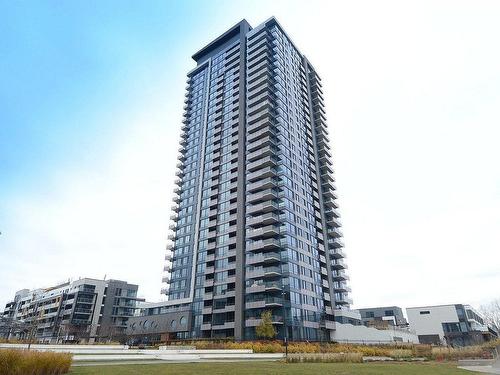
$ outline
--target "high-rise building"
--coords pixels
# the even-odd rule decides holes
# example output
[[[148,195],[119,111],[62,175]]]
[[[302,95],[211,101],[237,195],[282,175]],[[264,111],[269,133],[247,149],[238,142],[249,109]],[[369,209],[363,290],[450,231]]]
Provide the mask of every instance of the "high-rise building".
[[[164,290],[171,304],[191,304],[192,316],[186,337],[233,337],[238,340],[255,338],[255,329],[263,312],[269,310],[279,338],[287,337],[291,340],[329,340],[329,331],[334,329],[335,311],[349,308],[350,302],[341,236],[336,189],[327,128],[321,80],[309,61],[296,47],[274,17],[253,29],[244,19],[192,56],[198,65],[189,72],[176,184],[171,243],[167,248],[164,282],[169,285]]]

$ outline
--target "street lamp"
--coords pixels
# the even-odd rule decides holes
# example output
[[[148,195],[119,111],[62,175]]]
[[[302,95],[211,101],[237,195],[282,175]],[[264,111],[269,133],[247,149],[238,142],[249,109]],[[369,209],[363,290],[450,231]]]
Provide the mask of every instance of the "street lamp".
[[[283,337],[285,349],[285,354],[286,360],[288,357],[288,333],[286,315],[286,309],[285,304],[287,291],[282,291],[281,293],[283,301],[282,300],[283,319],[284,337]]]

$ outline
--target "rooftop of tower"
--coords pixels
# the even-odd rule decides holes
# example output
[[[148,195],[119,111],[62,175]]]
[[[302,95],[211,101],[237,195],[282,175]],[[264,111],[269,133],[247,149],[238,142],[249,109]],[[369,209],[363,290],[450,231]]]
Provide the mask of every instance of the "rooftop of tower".
[[[252,29],[251,25],[244,19],[243,19],[224,33],[201,49],[191,57],[198,63],[203,62],[204,58],[209,55],[213,54],[217,51],[230,40],[235,39],[240,35],[242,31],[246,32]]]

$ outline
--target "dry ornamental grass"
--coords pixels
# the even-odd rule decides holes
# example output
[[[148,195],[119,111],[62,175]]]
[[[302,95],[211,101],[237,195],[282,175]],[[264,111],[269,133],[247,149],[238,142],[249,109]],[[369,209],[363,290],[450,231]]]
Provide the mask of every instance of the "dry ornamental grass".
[[[30,350],[20,350],[2,349],[0,352],[0,375],[56,375],[68,373],[72,362],[72,355],[67,353],[41,352]]]

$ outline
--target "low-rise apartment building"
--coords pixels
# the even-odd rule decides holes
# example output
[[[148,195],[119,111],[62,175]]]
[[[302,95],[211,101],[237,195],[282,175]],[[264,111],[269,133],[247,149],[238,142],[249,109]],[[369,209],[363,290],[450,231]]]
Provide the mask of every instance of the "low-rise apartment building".
[[[128,319],[134,316],[138,301],[144,301],[136,297],[139,286],[118,280],[100,280],[88,278],[74,280],[50,287],[31,290],[25,289],[18,291],[12,301],[6,304],[3,314],[0,335],[6,338],[33,339],[39,342],[55,343],[60,342],[88,342],[120,340],[124,335]]]

